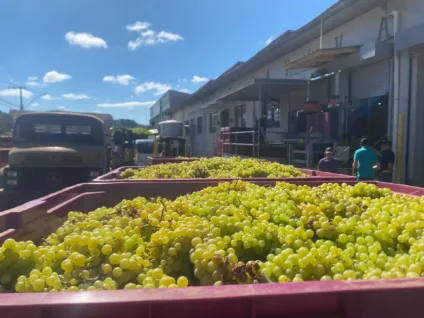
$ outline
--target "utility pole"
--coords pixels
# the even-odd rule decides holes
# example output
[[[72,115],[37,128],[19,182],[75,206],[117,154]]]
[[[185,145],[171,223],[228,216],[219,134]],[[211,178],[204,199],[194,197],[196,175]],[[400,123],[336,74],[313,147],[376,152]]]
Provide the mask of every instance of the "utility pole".
[[[19,86],[14,86],[12,87],[8,87],[11,89],[19,89],[20,101],[20,110],[22,111],[24,110],[23,99],[22,90],[26,88],[25,87]]]

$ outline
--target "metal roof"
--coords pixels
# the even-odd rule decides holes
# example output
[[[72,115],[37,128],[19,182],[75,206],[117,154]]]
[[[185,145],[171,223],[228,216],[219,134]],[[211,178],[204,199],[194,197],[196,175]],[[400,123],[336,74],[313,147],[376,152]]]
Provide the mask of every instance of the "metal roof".
[[[269,45],[260,51],[237,69],[227,74],[222,76],[208,86],[208,90],[212,90],[232,82],[285,55],[315,39],[320,37],[321,21],[323,21],[323,30],[324,34],[329,32],[338,27],[371,10],[384,3],[384,0],[340,0],[317,17],[297,30],[295,31],[286,31]]]
[[[348,47],[330,48],[320,49],[309,52],[302,56],[296,58],[285,63],[283,67],[285,70],[308,69],[317,68],[321,66],[331,62],[335,60],[355,53],[359,53],[360,46],[350,46]]]
[[[259,101],[259,99],[262,101],[267,101],[267,100],[280,98],[280,95],[288,91],[305,88],[307,85],[307,81],[300,79],[253,79],[249,84],[242,88],[219,99],[218,101]]]

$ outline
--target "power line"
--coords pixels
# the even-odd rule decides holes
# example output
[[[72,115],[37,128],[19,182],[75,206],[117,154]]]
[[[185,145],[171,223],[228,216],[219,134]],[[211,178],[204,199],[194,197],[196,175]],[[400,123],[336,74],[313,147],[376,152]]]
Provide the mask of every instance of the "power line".
[[[33,98],[32,99],[26,106],[26,108],[27,108],[34,102],[39,98],[47,94],[43,93],[40,93],[42,94],[37,95]]]
[[[22,90],[23,90],[26,88],[22,86],[9,86],[10,89],[17,89],[19,90],[20,106],[20,110],[22,111],[24,110],[23,99]]]
[[[6,103],[16,108],[19,106],[17,105],[16,105],[2,98],[0,98],[0,102],[1,101],[4,103]]]

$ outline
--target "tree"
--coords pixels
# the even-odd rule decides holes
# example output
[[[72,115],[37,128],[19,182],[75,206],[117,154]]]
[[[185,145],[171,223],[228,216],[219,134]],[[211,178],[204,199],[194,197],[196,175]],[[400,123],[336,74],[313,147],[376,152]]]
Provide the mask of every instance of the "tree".
[[[132,128],[139,127],[139,125],[135,120],[129,119],[116,119],[118,120],[113,120],[113,124],[115,127]]]
[[[7,113],[1,112],[0,110],[0,134],[7,133],[5,132],[10,132],[12,123],[12,116],[11,116]]]

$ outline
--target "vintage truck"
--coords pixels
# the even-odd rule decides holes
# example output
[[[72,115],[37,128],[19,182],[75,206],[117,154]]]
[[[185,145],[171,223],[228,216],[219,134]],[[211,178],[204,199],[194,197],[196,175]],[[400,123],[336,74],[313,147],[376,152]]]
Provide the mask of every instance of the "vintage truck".
[[[13,146],[9,153],[8,164],[0,170],[0,178],[4,189],[0,200],[2,210],[71,185],[92,180],[108,170],[110,159],[110,148],[108,144],[109,140],[104,122],[96,116],[78,113],[52,112],[28,112],[18,116],[14,122],[13,129]]]

